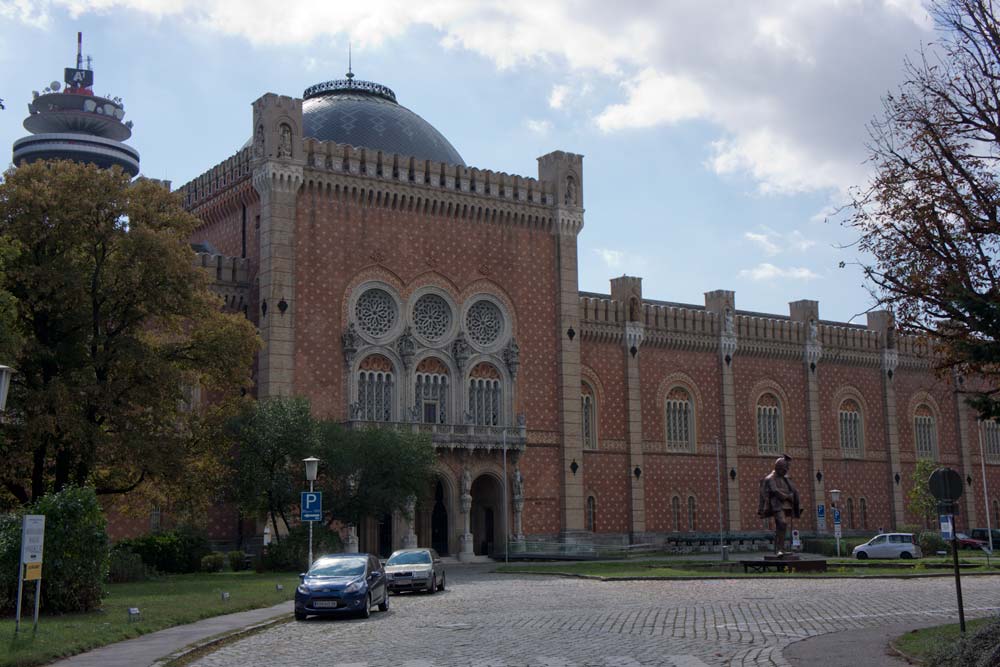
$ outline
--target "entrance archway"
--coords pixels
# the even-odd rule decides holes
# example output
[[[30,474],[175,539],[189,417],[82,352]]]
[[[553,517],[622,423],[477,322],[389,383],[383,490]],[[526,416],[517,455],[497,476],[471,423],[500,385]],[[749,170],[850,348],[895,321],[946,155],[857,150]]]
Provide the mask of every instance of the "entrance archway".
[[[428,488],[427,493],[418,499],[415,521],[415,530],[419,545],[423,547],[430,547],[436,550],[439,555],[447,555],[451,552],[449,547],[451,534],[448,487],[442,477],[437,477]]]
[[[503,506],[503,492],[501,484],[498,480],[490,475],[482,475],[473,482],[471,489],[472,501],[470,521],[473,538],[473,548],[476,555],[489,555],[503,550],[505,513]]]

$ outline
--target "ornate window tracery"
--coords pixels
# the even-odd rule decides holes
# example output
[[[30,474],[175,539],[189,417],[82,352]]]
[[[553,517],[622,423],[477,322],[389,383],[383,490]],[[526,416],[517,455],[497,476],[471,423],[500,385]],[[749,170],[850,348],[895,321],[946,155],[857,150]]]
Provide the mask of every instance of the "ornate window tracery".
[[[415,329],[418,334],[430,341],[435,342],[443,339],[450,330],[452,321],[452,311],[446,300],[437,294],[429,293],[422,296],[414,303],[413,320]]]
[[[682,387],[674,387],[668,394],[665,403],[665,411],[666,439],[668,451],[689,452],[694,450],[693,403],[690,393]]]
[[[935,418],[933,413],[928,406],[922,405],[917,408],[914,418],[914,429],[915,451],[918,458],[937,460],[937,436]]]
[[[355,318],[359,329],[370,336],[377,338],[384,336],[392,330],[396,323],[398,316],[398,312],[396,302],[388,292],[379,288],[372,288],[365,291],[358,299],[355,306]]]
[[[500,426],[502,421],[503,390],[502,383],[502,378],[498,370],[490,364],[484,362],[476,365],[470,374],[468,401],[469,406],[468,411],[473,424],[487,426]]]
[[[417,419],[425,423],[447,423],[447,406],[450,384],[447,366],[438,359],[430,357],[421,361],[416,370],[415,379],[415,392]]]
[[[592,388],[584,381],[581,388],[581,411],[582,419],[581,430],[583,445],[584,449],[592,450],[597,449],[596,422],[596,401]]]
[[[990,464],[1000,464],[1000,423],[990,420],[980,421],[980,436],[982,440],[983,450],[986,462]]]
[[[380,355],[372,355],[363,360],[358,373],[358,393],[356,405],[356,418],[364,421],[383,422],[392,421],[393,407],[395,400],[395,384],[392,363],[386,358]]]
[[[763,454],[776,454],[781,452],[783,448],[783,422],[780,402],[772,393],[764,393],[758,399],[756,410],[757,416],[757,438],[759,451]]]
[[[692,532],[696,531],[697,522],[696,521],[696,502],[694,496],[688,496],[688,530]]]
[[[488,346],[493,344],[499,339],[503,332],[504,326],[503,316],[499,308],[491,301],[481,299],[473,304],[466,313],[466,329],[469,339],[474,343],[480,346]]]
[[[861,457],[863,450],[863,420],[860,406],[854,399],[846,399],[841,404],[839,412],[840,444],[844,456],[853,457]]]

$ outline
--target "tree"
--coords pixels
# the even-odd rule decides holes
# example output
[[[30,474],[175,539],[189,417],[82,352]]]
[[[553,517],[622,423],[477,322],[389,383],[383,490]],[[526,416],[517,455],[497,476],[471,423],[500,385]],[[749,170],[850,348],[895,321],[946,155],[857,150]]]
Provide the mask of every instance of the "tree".
[[[0,290],[9,292],[17,303],[13,326],[21,344],[12,365],[16,368],[0,450],[5,464],[0,472],[0,485],[21,505],[71,484],[94,486],[99,494],[121,494],[142,486],[182,484],[206,465],[203,457],[218,455],[206,429],[219,421],[210,414],[193,408],[188,398],[195,387],[226,405],[248,385],[253,355],[259,345],[252,325],[241,316],[221,313],[221,301],[208,290],[208,276],[195,265],[187,239],[199,221],[183,210],[179,198],[154,182],[132,181],[118,169],[107,170],[66,161],[36,162],[8,171],[0,187],[0,237],[18,251],[6,260]]]
[[[233,460],[236,499],[242,511],[248,514],[264,514],[271,520],[274,538],[280,542],[278,518],[287,526],[289,508],[297,502],[304,475],[302,459],[315,454],[319,448],[319,424],[311,417],[309,402],[302,398],[273,397],[248,405],[239,417],[232,421],[229,431],[235,442],[235,454]]]
[[[1000,28],[991,0],[939,0],[930,7],[941,37],[905,67],[907,78],[897,93],[885,96],[881,115],[870,124],[869,151],[875,173],[868,188],[856,190],[849,224],[860,232],[860,247],[875,259],[863,266],[876,302],[892,311],[902,331],[924,337],[934,346],[938,369],[977,378],[962,389],[983,418],[1000,416],[1000,218]]]
[[[937,499],[930,493],[928,481],[932,473],[937,469],[938,465],[929,459],[922,458],[917,460],[911,479],[912,485],[907,495],[909,512],[915,517],[919,517],[924,524],[937,514]]]

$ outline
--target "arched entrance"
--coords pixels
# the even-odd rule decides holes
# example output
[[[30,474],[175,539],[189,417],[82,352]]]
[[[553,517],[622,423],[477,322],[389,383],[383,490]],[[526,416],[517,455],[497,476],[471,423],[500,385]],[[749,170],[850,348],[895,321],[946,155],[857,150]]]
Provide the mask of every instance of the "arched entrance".
[[[391,514],[385,514],[378,523],[377,527],[378,539],[378,549],[377,554],[381,557],[388,557],[393,552],[393,520]]]
[[[431,515],[431,545],[439,554],[444,555],[449,554],[448,543],[449,534],[448,525],[448,514],[444,496],[444,491],[442,482],[439,479],[436,484],[435,490],[433,507]]]
[[[476,555],[489,555],[504,550],[504,530],[505,514],[503,506],[503,491],[500,481],[490,475],[480,475],[473,483],[471,489],[472,500],[470,521],[473,538],[473,548]]]
[[[450,525],[448,488],[444,481],[441,477],[437,477],[429,487],[427,493],[417,500],[415,531],[420,546],[434,548],[441,556],[450,554],[449,542],[451,535]]]

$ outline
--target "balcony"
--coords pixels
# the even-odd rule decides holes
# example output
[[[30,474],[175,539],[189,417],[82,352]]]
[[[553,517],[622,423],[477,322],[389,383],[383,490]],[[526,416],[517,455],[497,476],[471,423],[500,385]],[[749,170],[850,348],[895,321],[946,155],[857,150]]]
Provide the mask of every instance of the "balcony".
[[[435,448],[440,449],[462,449],[492,451],[501,451],[505,448],[510,451],[524,452],[526,444],[526,426],[490,426],[467,424],[441,424],[414,422],[381,422],[358,420],[351,420],[344,423],[347,428],[354,429],[377,428],[391,429],[403,433],[421,433],[429,435]]]

